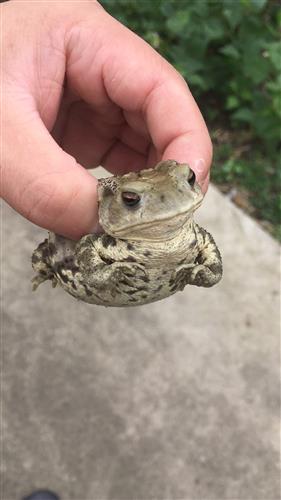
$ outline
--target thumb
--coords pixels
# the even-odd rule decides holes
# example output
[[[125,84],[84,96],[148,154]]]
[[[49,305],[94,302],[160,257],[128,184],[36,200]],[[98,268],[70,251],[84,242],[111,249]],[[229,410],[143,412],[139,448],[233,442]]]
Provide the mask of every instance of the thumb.
[[[2,154],[1,196],[16,210],[29,220],[42,227],[73,239],[77,239],[93,230],[97,223],[98,218],[97,201],[97,180],[70,156],[62,150],[54,140],[44,125],[39,115],[36,111],[29,112],[17,103],[17,107],[13,106],[6,106],[6,112],[3,113]]]

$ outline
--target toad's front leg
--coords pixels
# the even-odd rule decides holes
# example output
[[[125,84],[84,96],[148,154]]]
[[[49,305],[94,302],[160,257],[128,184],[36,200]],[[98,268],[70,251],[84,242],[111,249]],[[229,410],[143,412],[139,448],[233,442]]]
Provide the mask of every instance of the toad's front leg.
[[[135,262],[118,260],[115,260],[107,249],[103,247],[97,251],[98,244],[96,248],[94,241],[89,236],[85,236],[77,245],[76,256],[76,260],[82,281],[88,285],[91,289],[104,290],[110,291],[112,296],[120,292],[121,289],[134,288],[137,280],[146,280],[146,272],[143,266]]]
[[[198,254],[193,264],[189,262],[181,264],[176,270],[174,277],[174,282],[173,286],[182,290],[187,284],[206,287],[211,287],[221,280],[223,271],[221,255],[213,238],[206,230],[195,224],[194,228],[197,239],[198,250]]]

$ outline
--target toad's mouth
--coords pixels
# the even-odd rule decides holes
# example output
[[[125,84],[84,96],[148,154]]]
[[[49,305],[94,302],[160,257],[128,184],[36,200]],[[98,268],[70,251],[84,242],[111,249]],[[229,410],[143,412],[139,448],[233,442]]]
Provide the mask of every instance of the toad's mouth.
[[[104,232],[114,237],[118,237],[127,239],[142,240],[156,241],[173,239],[189,221],[192,222],[192,214],[189,212],[183,212],[175,222],[174,217],[165,217],[157,219],[153,221],[145,222],[140,221],[134,225],[130,224],[122,226],[113,230],[105,225],[101,226],[103,231]]]

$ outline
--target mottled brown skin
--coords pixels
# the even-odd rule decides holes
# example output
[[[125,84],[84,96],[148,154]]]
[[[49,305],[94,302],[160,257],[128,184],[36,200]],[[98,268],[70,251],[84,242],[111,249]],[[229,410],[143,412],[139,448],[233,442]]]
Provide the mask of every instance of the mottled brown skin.
[[[187,165],[170,160],[158,164],[155,168],[99,180],[98,192],[100,224],[104,231],[100,234],[90,234],[75,242],[52,233],[33,253],[32,264],[37,276],[33,279],[34,289],[43,281],[50,279],[55,287],[58,282],[68,293],[79,299],[89,303],[107,306],[127,306],[144,304],[162,299],[184,288],[187,284],[208,287],[215,285],[222,278],[222,263],[219,251],[211,235],[193,222],[193,213],[202,202],[203,196],[192,171]]]

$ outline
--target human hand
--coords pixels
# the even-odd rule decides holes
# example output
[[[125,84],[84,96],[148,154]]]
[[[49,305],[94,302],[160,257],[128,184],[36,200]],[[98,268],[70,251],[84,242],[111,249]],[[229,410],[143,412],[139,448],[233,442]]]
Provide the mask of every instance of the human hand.
[[[96,179],[83,167],[92,168],[101,164],[111,172],[119,174],[153,165],[161,160],[170,159],[188,163],[195,172],[202,189],[206,192],[212,153],[212,147],[206,126],[198,108],[184,80],[160,55],[141,39],[113,18],[94,0],[79,2],[21,2],[11,0],[1,5],[3,18],[2,67],[3,94],[2,103],[2,180],[1,195],[13,208],[38,225],[70,238],[76,239],[94,230],[98,223]]]

